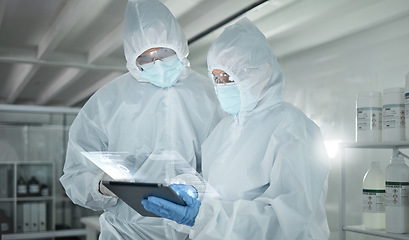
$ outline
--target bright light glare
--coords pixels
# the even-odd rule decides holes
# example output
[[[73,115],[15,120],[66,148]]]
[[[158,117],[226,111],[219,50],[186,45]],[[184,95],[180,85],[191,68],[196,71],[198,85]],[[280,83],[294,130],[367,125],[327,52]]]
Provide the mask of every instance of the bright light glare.
[[[334,159],[337,156],[339,148],[338,145],[340,142],[340,140],[326,140],[324,142],[328,156],[330,159]]]

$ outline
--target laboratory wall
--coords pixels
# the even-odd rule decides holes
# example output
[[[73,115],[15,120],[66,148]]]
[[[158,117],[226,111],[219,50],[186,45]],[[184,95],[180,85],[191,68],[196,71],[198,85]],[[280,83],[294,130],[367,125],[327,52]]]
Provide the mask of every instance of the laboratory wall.
[[[401,30],[409,25],[409,17],[404,17],[395,21],[374,27],[369,30],[356,33],[342,39],[318,46],[300,53],[279,60],[286,77],[285,99],[301,109],[320,126],[323,136],[326,141],[354,142],[356,131],[356,93],[366,91],[382,91],[387,88],[400,87],[405,87],[405,75],[409,73],[409,34],[402,34]],[[388,164],[393,150],[356,149],[345,151],[346,171],[346,221],[348,225],[362,225],[362,194],[362,180],[365,173],[369,168],[371,161],[380,161],[383,171]],[[339,216],[338,211],[340,179],[340,156],[338,154],[331,159],[332,167],[330,171],[326,209],[331,232],[331,239],[338,239]],[[348,233],[346,239],[377,239],[372,236]]]

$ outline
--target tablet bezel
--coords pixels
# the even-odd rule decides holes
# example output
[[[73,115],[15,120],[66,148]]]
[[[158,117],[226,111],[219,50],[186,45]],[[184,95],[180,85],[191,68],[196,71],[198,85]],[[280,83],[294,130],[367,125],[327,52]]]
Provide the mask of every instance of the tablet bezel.
[[[185,202],[176,193],[171,187],[162,184],[154,183],[131,182],[115,181],[102,181],[102,184],[105,186],[129,206],[139,213],[140,215],[150,217],[160,217],[155,214],[145,209],[142,204],[141,201],[151,196],[155,196],[175,203],[184,206],[186,206]]]

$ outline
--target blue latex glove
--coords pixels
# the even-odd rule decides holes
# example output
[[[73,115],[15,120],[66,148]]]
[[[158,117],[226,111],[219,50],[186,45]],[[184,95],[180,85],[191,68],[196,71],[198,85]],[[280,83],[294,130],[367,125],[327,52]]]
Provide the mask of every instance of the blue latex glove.
[[[169,186],[180,196],[181,195],[181,191],[185,192],[190,196],[194,198],[196,198],[198,197],[198,193],[196,188],[191,185],[177,184],[173,184]]]
[[[190,196],[187,191],[182,190],[184,187],[176,187],[171,185],[172,189],[176,188],[175,192],[179,195],[186,204],[186,207],[157,197],[151,196],[146,199],[142,200],[142,204],[146,210],[154,213],[159,216],[175,221],[180,224],[188,225],[189,226],[193,226],[201,204],[201,202],[194,197]]]

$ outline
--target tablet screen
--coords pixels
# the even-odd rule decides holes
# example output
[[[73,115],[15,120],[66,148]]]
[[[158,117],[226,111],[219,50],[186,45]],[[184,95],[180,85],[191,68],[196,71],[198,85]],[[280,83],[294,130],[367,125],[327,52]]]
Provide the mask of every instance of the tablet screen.
[[[160,184],[152,183],[131,182],[109,181],[102,181],[102,184],[110,190],[128,205],[136,211],[143,216],[158,217],[157,215],[153,213],[146,210],[143,206],[141,202],[142,200],[147,198],[150,196],[155,196],[175,203],[181,205],[186,206],[185,202],[171,189],[171,187]]]

